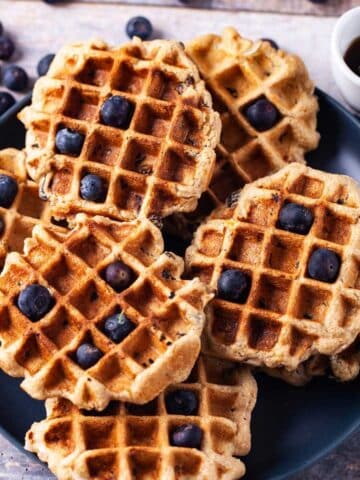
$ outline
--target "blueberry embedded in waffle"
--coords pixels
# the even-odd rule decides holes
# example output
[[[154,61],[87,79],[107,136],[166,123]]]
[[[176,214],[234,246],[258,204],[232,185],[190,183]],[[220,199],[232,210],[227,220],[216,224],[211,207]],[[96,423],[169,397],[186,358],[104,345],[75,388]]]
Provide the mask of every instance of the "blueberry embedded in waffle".
[[[152,402],[142,406],[113,402],[106,411],[99,413],[83,412],[64,399],[52,399],[47,401],[47,418],[31,427],[26,437],[26,448],[36,453],[42,461],[46,462],[60,480],[75,478],[103,480],[108,479],[153,478],[159,480],[201,479],[206,480],[236,480],[244,475],[245,468],[241,460],[233,457],[246,455],[250,449],[250,421],[257,394],[256,382],[247,367],[236,367],[233,363],[201,356],[186,383],[171,386]]]
[[[25,239],[30,236],[34,226],[43,224],[57,231],[66,231],[63,227],[56,225],[56,221],[53,219],[49,203],[41,200],[38,195],[38,186],[31,180],[27,176],[24,151],[9,148],[0,151],[0,264],[2,268],[6,255],[9,251],[13,251],[22,252]]]
[[[74,230],[66,234],[55,233],[44,225],[36,225],[32,238],[26,240],[23,255],[13,252],[8,255],[0,279],[0,366],[9,375],[25,377],[21,387],[34,398],[42,399],[63,395],[81,408],[103,409],[112,399],[142,403],[151,400],[168,385],[186,379],[200,351],[200,337],[204,323],[204,306],[211,297],[200,280],[182,280],[183,261],[171,253],[163,251],[163,242],[160,231],[148,220],[118,223],[102,217],[89,218],[82,213],[75,218]]]
[[[161,40],[146,42],[135,40],[115,49],[111,49],[101,42],[72,45],[62,48],[56,56],[47,75],[37,81],[34,90],[32,104],[21,112],[20,117],[27,129],[26,148],[28,156],[28,168],[32,177],[40,183],[43,194],[47,196],[60,215],[66,216],[80,211],[125,220],[133,219],[139,216],[164,217],[174,212],[194,210],[201,194],[207,187],[213,171],[215,159],[215,148],[220,135],[220,116],[213,110],[211,97],[199,75],[198,70],[178,42]]]
[[[186,254],[187,266],[191,275],[198,276],[218,294],[207,308],[207,322],[204,333],[204,350],[225,358],[273,368],[282,367],[293,370],[310,357],[319,354],[330,356],[337,355],[353,343],[360,331],[360,285],[359,281],[360,243],[360,192],[357,183],[348,177],[318,171],[294,162],[277,173],[246,186],[232,204],[218,209],[199,228]]]
[[[214,208],[223,204],[230,193],[250,182],[270,174],[292,162],[305,162],[304,157],[305,153],[316,148],[319,140],[319,135],[316,131],[318,104],[314,92],[314,86],[302,61],[299,57],[280,50],[276,50],[266,41],[252,41],[242,37],[234,28],[226,28],[221,36],[215,35],[205,35],[197,38],[187,44],[186,51],[198,67],[208,89],[212,93],[215,109],[219,112],[222,123],[222,130],[220,142],[217,148],[216,165],[209,187],[202,196],[195,212],[185,216],[187,228],[192,233],[192,225],[197,226]]]

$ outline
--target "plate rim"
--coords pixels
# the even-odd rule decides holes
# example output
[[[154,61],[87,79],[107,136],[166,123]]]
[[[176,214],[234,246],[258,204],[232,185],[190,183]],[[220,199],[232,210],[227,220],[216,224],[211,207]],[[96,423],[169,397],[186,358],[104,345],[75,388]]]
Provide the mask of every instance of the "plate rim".
[[[269,477],[268,480],[285,480],[294,475],[302,472],[312,466],[338,447],[360,427],[360,410],[358,417],[339,435],[331,442],[316,453],[303,463],[287,470],[286,473],[282,473]],[[350,111],[336,99],[319,88],[315,88],[315,94],[330,104],[334,108],[339,111],[358,129],[360,134],[360,118]],[[41,465],[46,465],[33,453],[25,449],[24,445],[14,436],[9,432],[0,424],[0,434],[13,446],[22,454],[23,454],[31,460]],[[0,117],[0,125],[6,122],[20,111],[24,107],[29,104],[32,96],[32,91],[24,97]],[[246,474],[244,478],[246,479]]]

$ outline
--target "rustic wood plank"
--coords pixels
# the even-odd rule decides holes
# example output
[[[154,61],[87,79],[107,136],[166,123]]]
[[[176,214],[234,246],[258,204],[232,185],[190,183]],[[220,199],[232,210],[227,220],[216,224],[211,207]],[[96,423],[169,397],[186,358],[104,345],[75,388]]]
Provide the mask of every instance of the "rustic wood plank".
[[[254,11],[301,14],[336,16],[353,7],[360,5],[359,0],[329,0],[323,4],[317,4],[313,3],[308,0],[189,0],[185,1],[177,0],[74,0],[82,2],[128,4],[133,5],[137,4],[142,5],[165,6],[211,9]]]

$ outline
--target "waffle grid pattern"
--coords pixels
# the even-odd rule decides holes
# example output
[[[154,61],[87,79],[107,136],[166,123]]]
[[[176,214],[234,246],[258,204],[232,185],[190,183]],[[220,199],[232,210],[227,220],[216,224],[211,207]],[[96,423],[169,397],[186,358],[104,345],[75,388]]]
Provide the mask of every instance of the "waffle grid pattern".
[[[2,268],[8,251],[13,251],[22,252],[25,239],[31,235],[32,230],[35,225],[42,224],[48,225],[52,224],[52,228],[57,231],[65,231],[65,229],[55,225],[49,204],[40,199],[38,193],[38,186],[27,177],[25,162],[25,154],[21,151],[11,148],[0,151],[0,175],[10,176],[16,180],[18,187],[18,192],[12,205],[8,208],[0,207],[0,217],[4,223],[4,230],[1,235],[0,244],[0,263]]]
[[[208,187],[215,161],[215,149],[220,133],[220,119],[211,107],[212,101],[194,65],[178,42],[155,41],[143,43],[138,39],[115,50],[109,50],[105,44],[77,45],[66,47],[58,53],[47,76],[39,79],[35,86],[32,106],[25,109],[20,117],[29,130],[27,140],[30,174],[41,182],[43,191],[62,215],[82,211],[123,220],[133,219],[140,215],[162,217],[176,211],[188,211],[195,208],[199,195]],[[112,95],[122,95],[135,107],[130,126],[124,130],[101,124],[100,107]],[[85,141],[79,158],[56,154],[55,139],[57,131],[65,126],[85,134]],[[99,175],[107,186],[107,196],[104,203],[85,201],[80,197],[79,187],[82,177],[90,172]]]
[[[359,293],[360,231],[359,227],[360,197],[358,187],[351,179],[314,170],[298,164],[292,164],[276,174],[245,187],[233,206],[219,208],[197,232],[193,244],[187,251],[187,265],[192,275],[198,276],[215,290],[222,271],[230,268],[241,269],[251,277],[251,291],[245,304],[236,304],[215,297],[208,308],[208,320],[205,330],[205,348],[219,356],[269,367],[283,366],[291,370],[296,369],[300,363],[316,353],[334,355],[342,351],[352,343],[360,331],[360,297]],[[309,278],[307,271],[308,258],[316,247],[325,247],[339,254],[342,264],[338,279],[332,285]],[[283,203],[291,201],[306,206],[313,212],[315,220],[309,233],[304,236],[276,228],[279,211]]]
[[[65,400],[54,400],[47,404],[48,416],[46,420],[34,425],[27,435],[27,448],[38,453],[44,461],[48,461],[50,466],[61,480],[77,475],[82,478],[102,480],[107,478],[120,479],[138,479],[153,478],[166,480],[193,479],[239,479],[246,469],[240,460],[233,458],[233,455],[246,455],[250,448],[250,420],[257,393],[256,382],[247,368],[238,369],[233,363],[210,358],[200,357],[189,378],[182,384],[171,386],[156,399],[150,403],[141,407],[128,404],[112,403],[106,412],[93,416],[91,412],[82,412]],[[198,411],[193,416],[175,415],[167,413],[165,401],[166,393],[176,389],[186,389],[196,393],[199,404]],[[203,431],[201,450],[171,446],[169,437],[173,429],[185,423],[197,424]]]
[[[24,256],[14,253],[8,255],[0,281],[0,336],[2,343],[0,349],[0,365],[7,373],[26,377],[21,386],[33,397],[40,399],[63,395],[81,408],[104,408],[113,399],[143,403],[152,399],[166,386],[185,379],[194,364],[200,348],[200,336],[204,322],[203,308],[208,298],[205,288],[198,280],[188,281],[179,279],[184,267],[181,259],[170,253],[162,254],[163,244],[160,231],[148,220],[118,224],[102,218],[87,219],[83,214],[77,217],[78,227],[67,235],[57,235],[45,227],[35,226],[32,239],[26,240]],[[38,283],[48,288],[55,299],[55,305],[47,315],[35,324],[20,312],[15,301],[25,285]],[[126,290],[117,294],[102,278],[105,267],[116,259],[120,259],[133,270],[136,279]],[[103,332],[104,321],[108,316],[121,311],[136,325],[135,330],[119,344],[113,343]],[[104,357],[90,369],[84,371],[74,360],[75,351],[83,341],[91,342],[101,350]]]

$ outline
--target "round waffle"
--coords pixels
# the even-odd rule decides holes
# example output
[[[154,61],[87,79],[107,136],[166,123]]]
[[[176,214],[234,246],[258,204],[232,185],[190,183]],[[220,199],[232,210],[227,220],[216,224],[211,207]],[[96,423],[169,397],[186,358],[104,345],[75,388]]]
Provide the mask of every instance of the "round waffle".
[[[314,92],[314,86],[302,61],[299,57],[280,50],[276,50],[266,41],[253,41],[243,38],[234,28],[226,28],[221,36],[209,34],[199,37],[187,44],[186,51],[198,67],[208,89],[213,96],[214,108],[219,112],[222,123],[222,134],[217,150],[215,169],[209,187],[202,196],[195,212],[184,217],[181,222],[177,217],[170,225],[179,235],[188,237],[204,218],[216,207],[223,204],[229,194],[250,182],[270,174],[291,162],[305,162],[304,154],[318,146],[319,135],[316,131],[318,104]],[[260,98],[266,97],[279,111],[278,121],[274,127],[265,131],[258,131],[249,122],[244,112],[248,105]]]
[[[80,211],[125,220],[143,216],[159,219],[174,212],[194,210],[201,193],[207,188],[214,167],[216,146],[220,133],[220,119],[212,108],[212,100],[194,64],[185,53],[182,45],[178,42],[161,40],[142,42],[137,37],[131,42],[113,50],[102,42],[65,46],[56,56],[47,75],[36,81],[31,106],[24,109],[19,116],[28,130],[26,142],[29,174],[39,182],[42,196],[49,198],[59,215],[66,216]],[[128,128],[114,128],[103,124],[100,113],[101,106],[111,95],[120,95],[130,102],[134,111]],[[79,156],[61,155],[56,149],[55,138],[58,131],[65,127],[84,134],[85,140]],[[83,199],[79,192],[81,179],[88,173],[99,175],[107,189],[105,201],[97,203]]]
[[[0,175],[4,175],[9,176],[16,181],[18,189],[16,196],[11,206],[7,208],[0,206],[0,218],[4,225],[0,240],[0,265],[2,269],[6,255],[10,251],[22,252],[25,238],[30,237],[34,226],[43,224],[57,231],[65,231],[65,229],[56,224],[56,220],[52,216],[50,207],[48,203],[41,200],[38,195],[38,186],[31,180],[27,176],[25,161],[25,153],[19,150],[9,148],[0,151]]]
[[[96,414],[83,412],[64,399],[47,400],[47,419],[33,425],[26,437],[26,448],[38,454],[39,458],[47,463],[60,480],[69,480],[75,478],[101,480],[110,479],[153,478],[159,480],[201,479],[205,480],[236,480],[244,475],[245,467],[234,455],[246,455],[250,449],[250,421],[257,394],[256,382],[247,368],[237,368],[230,362],[208,358],[200,357],[192,373],[185,383],[171,386],[151,403],[141,407],[128,404],[113,403],[104,413]],[[168,391],[185,390],[193,391],[198,399],[198,410],[190,416],[169,413],[165,401]],[[199,449],[172,446],[169,438],[172,430],[185,423],[191,423],[201,427],[203,438]]]
[[[210,297],[204,285],[197,279],[192,281],[182,280],[183,261],[171,253],[163,253],[163,242],[160,231],[148,220],[119,223],[100,217],[87,218],[83,213],[76,217],[75,229],[66,234],[55,233],[44,225],[37,225],[33,230],[33,238],[25,240],[24,255],[13,252],[8,254],[0,280],[0,366],[9,375],[26,377],[21,385],[28,394],[39,399],[62,396],[84,409],[103,409],[112,399],[142,403],[150,401],[171,383],[183,381],[190,373],[200,350],[200,336],[204,323],[204,307]],[[32,322],[18,308],[18,297],[25,287],[34,283],[46,286],[55,301],[51,309],[40,321]],[[107,265],[119,259],[132,270],[133,283],[118,294],[105,280],[104,272]],[[121,311],[133,323],[133,331],[122,341],[116,344],[105,334],[104,325],[106,318]],[[77,348],[84,343],[91,343],[101,351],[102,356],[92,368],[81,368],[76,359]]]
[[[237,303],[215,298],[207,310],[207,322],[204,338],[204,349],[222,357],[271,368],[283,366],[292,371],[308,358],[319,353],[328,356],[336,355],[348,347],[360,333],[360,284],[359,280],[360,244],[360,191],[357,183],[348,177],[331,174],[312,169],[294,162],[277,173],[246,186],[238,197],[234,196],[232,204],[216,210],[198,230],[192,245],[186,252],[187,264],[190,274],[198,276],[215,291],[221,274],[225,269],[239,269],[250,277],[251,288],[245,303]],[[338,254],[341,266],[335,282],[328,283],[310,278],[308,272],[309,256],[320,246]],[[314,217],[311,229],[305,236],[281,229],[278,223],[279,210],[287,202],[294,202],[310,209]]]

